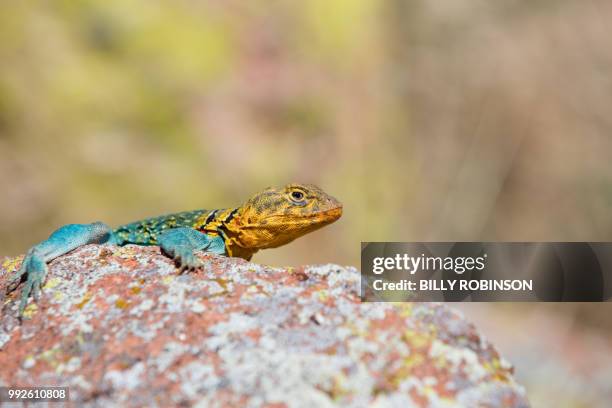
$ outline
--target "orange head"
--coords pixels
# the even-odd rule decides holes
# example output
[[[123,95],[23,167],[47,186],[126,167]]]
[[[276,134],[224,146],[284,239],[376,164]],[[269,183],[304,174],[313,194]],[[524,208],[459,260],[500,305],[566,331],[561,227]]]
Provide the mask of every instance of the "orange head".
[[[252,197],[242,206],[237,218],[239,224],[238,235],[235,240],[236,244],[244,248],[262,249],[281,246],[303,235],[320,228],[337,220],[342,214],[342,204],[335,198],[329,195],[319,188],[313,185],[292,183],[280,188],[268,188]]]

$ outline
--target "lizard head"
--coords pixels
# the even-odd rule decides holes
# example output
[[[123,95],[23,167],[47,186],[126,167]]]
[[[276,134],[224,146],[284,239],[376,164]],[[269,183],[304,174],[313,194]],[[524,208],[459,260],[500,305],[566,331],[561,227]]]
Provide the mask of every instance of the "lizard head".
[[[261,249],[281,246],[303,235],[320,228],[337,220],[342,214],[342,204],[335,198],[327,194],[316,186],[312,185],[292,183],[280,188],[269,188],[255,195],[244,204],[240,216],[241,227],[239,241],[241,246]]]

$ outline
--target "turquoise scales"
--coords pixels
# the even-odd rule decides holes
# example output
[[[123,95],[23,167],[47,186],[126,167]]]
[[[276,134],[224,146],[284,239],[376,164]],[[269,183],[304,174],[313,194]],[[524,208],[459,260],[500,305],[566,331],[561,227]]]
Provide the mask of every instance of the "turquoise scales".
[[[203,214],[212,213],[215,211],[205,210],[198,210],[182,212],[149,218],[118,227],[113,232],[117,244],[122,245],[129,243],[144,245],[156,245],[158,235],[169,229],[182,227],[193,228],[196,224]]]

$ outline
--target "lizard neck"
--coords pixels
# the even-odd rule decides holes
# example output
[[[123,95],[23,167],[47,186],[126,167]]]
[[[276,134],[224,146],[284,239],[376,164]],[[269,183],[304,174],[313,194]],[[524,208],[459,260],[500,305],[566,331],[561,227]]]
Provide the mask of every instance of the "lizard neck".
[[[215,222],[210,225],[225,241],[227,255],[235,257],[239,257],[247,260],[251,259],[253,254],[257,252],[259,248],[256,247],[253,242],[245,239],[243,224],[243,207],[236,208],[220,211],[216,218]]]

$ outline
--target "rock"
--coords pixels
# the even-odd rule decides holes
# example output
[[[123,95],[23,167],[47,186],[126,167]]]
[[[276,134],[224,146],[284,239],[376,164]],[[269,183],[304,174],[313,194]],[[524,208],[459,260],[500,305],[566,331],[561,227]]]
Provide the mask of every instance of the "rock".
[[[5,299],[0,324],[0,385],[37,386],[69,386],[71,401],[90,406],[253,406],[330,407],[334,406],[417,407],[529,407],[523,388],[514,382],[511,367],[460,313],[438,303],[360,303],[358,291],[359,271],[330,264],[297,268],[274,268],[237,259],[203,254],[204,271],[178,276],[174,264],[155,247],[86,245],[50,263],[45,289],[37,305],[30,302],[22,325],[16,318],[19,290]],[[8,275],[18,267],[22,258],[5,259],[0,270],[0,287],[4,287]]]

